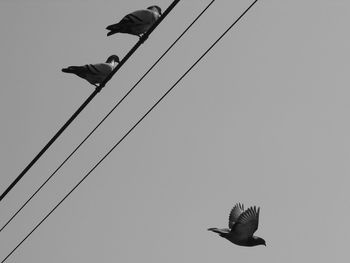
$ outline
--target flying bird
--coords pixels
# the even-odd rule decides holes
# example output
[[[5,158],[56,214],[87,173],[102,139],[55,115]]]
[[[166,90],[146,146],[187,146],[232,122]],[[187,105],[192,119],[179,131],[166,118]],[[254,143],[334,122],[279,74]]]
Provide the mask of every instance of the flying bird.
[[[125,33],[139,36],[140,37],[147,32],[150,27],[160,18],[162,12],[159,6],[154,5],[147,8],[147,9],[135,11],[127,15],[118,23],[110,25],[105,28],[110,31],[106,35],[108,36],[112,35],[116,33]]]
[[[72,73],[86,80],[91,84],[97,86],[98,85],[105,80],[105,79],[113,70],[119,62],[119,57],[115,55],[110,55],[107,59],[105,63],[92,64],[88,64],[83,66],[72,66],[65,68],[62,69],[62,72],[68,73]]]
[[[210,228],[207,230],[217,233],[222,237],[237,245],[242,246],[248,246],[248,247],[260,245],[266,245],[265,240],[257,236],[253,236],[254,232],[258,229],[259,217],[260,208],[251,207],[244,211],[244,207],[243,204],[237,203],[233,208],[230,213],[229,218],[229,228],[224,228],[220,229],[216,228]]]

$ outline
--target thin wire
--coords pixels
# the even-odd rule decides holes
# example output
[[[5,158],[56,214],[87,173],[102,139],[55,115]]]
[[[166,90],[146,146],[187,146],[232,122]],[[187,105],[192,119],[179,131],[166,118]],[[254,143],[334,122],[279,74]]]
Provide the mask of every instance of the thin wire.
[[[144,74],[134,85],[118,102],[109,112],[97,125],[82,141],[68,156],[58,167],[41,185],[28,199],[17,211],[2,227],[0,230],[0,233],[17,215],[31,200],[54,176],[62,167],[88,139],[99,127],[111,114],[123,101],[149,73],[162,59],[172,48],[185,34],[196,22],[216,0],[212,0],[200,14],[193,21],[183,32],[169,47],[157,60]]]
[[[23,177],[48,149],[81,112],[104,87],[106,84],[133,54],[144,42],[154,30],[178,3],[181,0],[174,0],[171,5],[167,8],[163,14],[140,39],[133,47],[117,65],[113,70],[104,80],[94,91],[73,114],[66,122],[40,151],[34,158],[23,170],[15,179],[6,189],[0,196],[0,201],[4,200],[3,199],[11,190]]]
[[[170,12],[179,2],[181,0],[174,0],[160,17],[151,27],[140,39],[135,46],[135,51],[141,44],[145,43],[144,42],[154,30]],[[100,91],[105,85],[114,75],[119,69],[122,65],[119,65],[124,61],[121,61],[113,70],[103,81],[96,89],[96,90]],[[131,55],[130,52],[123,58],[123,60],[127,60]]]
[[[65,200],[90,174],[102,163],[105,159],[139,124],[173,89],[202,59],[227,33],[249,10],[258,0],[255,0],[233,23],[198,59],[171,87],[137,122],[134,125],[111,149],[101,158],[83,178],[73,187],[57,205],[38,223],[29,233],[1,262],[1,263],[5,262],[7,258],[11,256],[16,249],[40,226]]]

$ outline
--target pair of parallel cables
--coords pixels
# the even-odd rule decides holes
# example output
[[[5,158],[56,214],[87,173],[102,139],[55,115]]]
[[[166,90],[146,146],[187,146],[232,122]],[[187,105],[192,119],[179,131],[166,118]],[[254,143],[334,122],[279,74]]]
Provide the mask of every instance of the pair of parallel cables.
[[[3,199],[11,190],[23,177],[31,168],[41,157],[49,148],[63,132],[73,121],[81,112],[104,87],[106,84],[114,75],[124,64],[141,45],[148,37],[153,31],[179,2],[181,0],[174,0],[172,4],[167,8],[163,14],[140,39],[134,46],[117,65],[109,75],[105,79],[95,90],[83,103],[73,114],[66,122],[56,133],[50,140],[40,151],[15,179],[6,189],[0,196],[0,201],[4,200]]]
[[[177,85],[212,49],[235,25],[256,3],[259,0],[255,0],[221,35],[192,65],[158,100],[125,134],[90,170],[61,200],[22,240],[1,262],[2,263],[6,261],[28,237],[52,214],[66,199],[106,158],[145,118]],[[182,37],[192,26],[206,11],[216,0],[212,0],[208,5],[196,18],[160,57],[140,79],[126,94],[99,123],[87,136],[60,165],[50,176],[34,193],[8,221],[0,230],[0,232],[4,229],[25,206],[57,172],[96,130],[110,115],[144,78],[158,63]],[[114,73],[112,72],[101,85],[100,89],[95,90],[96,93],[99,92],[121,66],[116,68]],[[177,4],[178,1],[174,1],[164,13],[164,15],[169,13],[173,7]],[[142,44],[145,39],[141,38],[138,44]],[[122,61],[126,61],[127,57],[124,57]],[[154,29],[156,25],[149,31]],[[132,50],[126,55],[128,56]],[[133,49],[137,46],[136,44]]]

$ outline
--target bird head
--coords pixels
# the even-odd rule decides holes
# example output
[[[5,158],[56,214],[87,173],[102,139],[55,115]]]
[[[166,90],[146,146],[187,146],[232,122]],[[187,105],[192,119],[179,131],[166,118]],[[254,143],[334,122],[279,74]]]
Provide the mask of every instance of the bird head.
[[[106,61],[106,63],[109,63],[114,62],[119,63],[120,61],[118,56],[116,55],[112,55],[108,57]]]
[[[160,16],[162,13],[161,8],[159,6],[155,5],[149,7],[146,9],[154,11],[158,13]]]

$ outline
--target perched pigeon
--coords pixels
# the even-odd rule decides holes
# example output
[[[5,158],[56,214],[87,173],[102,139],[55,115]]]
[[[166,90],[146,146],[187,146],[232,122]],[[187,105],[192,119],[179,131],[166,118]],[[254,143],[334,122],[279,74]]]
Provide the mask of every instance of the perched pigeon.
[[[83,66],[72,66],[65,68],[62,69],[63,72],[68,73],[72,73],[86,80],[93,85],[97,86],[97,84],[100,84],[113,70],[119,62],[119,57],[115,55],[111,55],[106,61],[105,63],[92,64],[88,64]]]
[[[161,15],[161,8],[155,5],[151,6],[144,10],[139,10],[131,13],[125,16],[119,23],[108,26],[106,29],[111,31],[107,32],[107,37],[116,33],[126,33],[139,36],[140,37],[148,31],[148,30],[153,24]]]
[[[253,236],[254,232],[258,229],[259,218],[259,214],[260,208],[251,207],[244,211],[244,205],[239,203],[232,208],[229,218],[229,228],[220,229],[216,228],[210,228],[207,230],[217,233],[222,237],[227,239],[233,243],[237,245],[250,247],[251,246],[263,245],[267,246],[265,240],[259,237]]]

